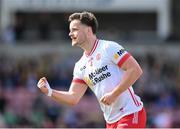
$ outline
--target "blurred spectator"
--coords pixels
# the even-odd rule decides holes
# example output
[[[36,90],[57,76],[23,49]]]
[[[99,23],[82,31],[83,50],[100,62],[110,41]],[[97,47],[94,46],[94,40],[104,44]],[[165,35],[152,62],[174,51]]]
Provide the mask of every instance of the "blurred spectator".
[[[168,110],[163,110],[160,112],[158,112],[154,119],[154,123],[156,128],[171,128],[172,126],[172,112]]]
[[[2,36],[2,40],[5,44],[14,45],[16,43],[15,40],[15,36],[14,27],[11,25],[9,25],[3,32]]]

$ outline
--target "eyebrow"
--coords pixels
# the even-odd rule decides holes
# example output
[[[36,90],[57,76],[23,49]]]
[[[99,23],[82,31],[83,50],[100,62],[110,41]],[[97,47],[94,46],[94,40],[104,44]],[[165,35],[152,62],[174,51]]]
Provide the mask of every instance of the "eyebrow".
[[[78,30],[78,28],[76,27],[70,29],[74,30]]]

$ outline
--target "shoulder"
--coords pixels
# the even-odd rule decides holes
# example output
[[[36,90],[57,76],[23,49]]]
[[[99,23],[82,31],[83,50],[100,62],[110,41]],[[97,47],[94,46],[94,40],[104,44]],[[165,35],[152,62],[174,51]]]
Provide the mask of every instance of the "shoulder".
[[[75,68],[76,70],[80,68],[84,65],[85,61],[85,57],[84,56],[86,55],[83,54],[79,60],[75,63]]]
[[[102,48],[105,49],[110,49],[113,48],[111,49],[116,48],[123,48],[120,44],[114,41],[104,40],[100,40],[101,44],[100,42]]]

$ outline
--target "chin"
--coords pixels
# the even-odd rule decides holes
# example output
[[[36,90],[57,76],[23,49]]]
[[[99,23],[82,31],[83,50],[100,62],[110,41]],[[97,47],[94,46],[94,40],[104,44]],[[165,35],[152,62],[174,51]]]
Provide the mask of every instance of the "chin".
[[[77,42],[72,42],[72,46],[77,46]]]

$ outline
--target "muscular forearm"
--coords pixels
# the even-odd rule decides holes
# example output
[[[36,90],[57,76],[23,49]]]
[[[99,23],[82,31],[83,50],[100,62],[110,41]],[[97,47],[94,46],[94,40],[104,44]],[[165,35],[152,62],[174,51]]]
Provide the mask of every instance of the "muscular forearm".
[[[72,105],[70,106],[77,104],[78,103],[77,100],[77,98],[76,100],[74,95],[73,97],[73,93],[66,91],[61,91],[53,90],[51,98],[57,102],[61,104]]]
[[[87,85],[83,83],[73,83],[72,81],[69,91],[60,91],[52,89],[49,84],[45,77],[44,77],[39,80],[37,85],[43,93],[50,97],[59,103],[64,104],[70,105],[74,105],[78,103],[81,98],[84,94],[87,89]]]
[[[134,84],[137,79],[141,76],[142,72],[142,71],[141,69],[131,68],[132,69],[128,69],[128,70],[124,72],[123,78],[121,80],[120,84],[112,91],[115,96],[119,96],[120,94],[126,90],[132,85]]]

